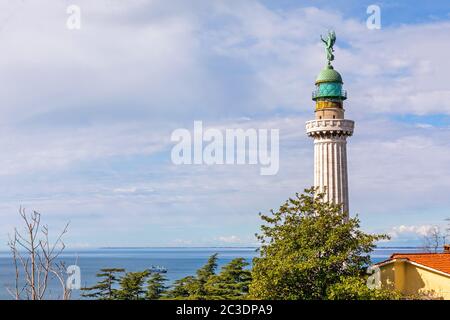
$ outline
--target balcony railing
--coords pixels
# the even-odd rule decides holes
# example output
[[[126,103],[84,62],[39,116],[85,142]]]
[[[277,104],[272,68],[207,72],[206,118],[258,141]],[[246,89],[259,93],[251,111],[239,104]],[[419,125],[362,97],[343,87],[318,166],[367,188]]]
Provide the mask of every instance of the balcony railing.
[[[336,95],[334,95],[320,94],[319,90],[316,90],[312,92],[312,97],[313,99],[321,97],[336,97]],[[340,93],[339,97],[343,97],[341,98],[345,99],[347,98],[347,91],[342,89],[340,92]]]

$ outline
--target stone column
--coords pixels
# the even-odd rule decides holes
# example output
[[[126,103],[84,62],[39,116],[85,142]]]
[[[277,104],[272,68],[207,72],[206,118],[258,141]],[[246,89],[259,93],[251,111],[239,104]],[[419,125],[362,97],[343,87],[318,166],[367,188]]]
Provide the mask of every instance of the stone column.
[[[346,138],[352,135],[354,127],[354,122],[350,120],[340,119],[325,119],[323,120],[314,120],[306,122],[306,130],[308,135],[314,139],[314,186],[318,187],[320,192],[325,192],[325,201],[343,205],[343,212],[349,212],[348,182],[347,171]]]

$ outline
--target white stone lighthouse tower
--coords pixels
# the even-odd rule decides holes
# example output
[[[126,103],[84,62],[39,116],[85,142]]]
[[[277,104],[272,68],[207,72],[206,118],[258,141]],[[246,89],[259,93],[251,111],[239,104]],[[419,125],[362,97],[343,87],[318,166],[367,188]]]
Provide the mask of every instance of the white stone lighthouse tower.
[[[347,97],[347,93],[342,89],[343,83],[341,75],[334,69],[330,62],[334,60],[333,47],[336,38],[334,32],[330,32],[326,40],[322,39],[326,46],[328,60],[328,64],[319,74],[315,83],[316,87],[312,97],[316,103],[315,110],[315,120],[306,121],[306,131],[308,136],[314,138],[314,186],[319,188],[319,191],[325,193],[325,201],[342,204],[344,212],[349,212],[348,185],[346,138],[353,134],[354,125],[354,121],[344,119],[344,113],[343,102]]]

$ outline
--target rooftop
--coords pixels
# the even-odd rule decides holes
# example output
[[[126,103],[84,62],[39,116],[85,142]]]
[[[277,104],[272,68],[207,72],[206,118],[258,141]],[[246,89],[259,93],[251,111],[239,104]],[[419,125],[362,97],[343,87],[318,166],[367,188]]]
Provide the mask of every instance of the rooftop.
[[[391,255],[390,259],[377,264],[384,264],[392,261],[398,259],[404,259],[411,262],[433,269],[450,275],[450,253],[395,253]]]

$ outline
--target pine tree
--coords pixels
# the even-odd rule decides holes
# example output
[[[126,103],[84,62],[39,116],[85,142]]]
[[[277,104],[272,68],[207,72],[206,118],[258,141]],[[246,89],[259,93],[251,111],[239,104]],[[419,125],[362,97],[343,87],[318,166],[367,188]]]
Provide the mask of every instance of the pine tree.
[[[150,271],[146,270],[142,272],[129,272],[124,275],[119,281],[120,287],[116,292],[117,299],[124,300],[140,300],[145,298],[145,294],[146,290],[143,288],[146,278],[150,275]]]
[[[206,284],[211,277],[215,275],[215,273],[217,266],[217,253],[210,256],[206,264],[196,271],[196,276],[191,276],[185,277],[174,282],[172,289],[168,292],[167,297],[171,299],[182,299],[201,300],[208,299],[209,294],[206,288]]]
[[[231,299],[235,300],[244,298],[248,292],[251,279],[251,271],[244,269],[250,264],[243,258],[236,258],[222,268],[220,274],[212,276],[205,285],[209,300],[210,299]]]
[[[118,283],[119,279],[116,274],[121,273],[125,271],[125,269],[117,268],[106,268],[101,270],[96,276],[103,279],[97,282],[97,284],[91,287],[81,288],[81,290],[85,291],[90,293],[83,293],[82,296],[84,297],[95,298],[101,300],[111,300],[115,299],[117,289],[114,288],[114,285]]]
[[[193,287],[193,292],[191,292],[191,298],[200,300],[207,299],[208,293],[205,285],[210,278],[215,275],[215,272],[217,268],[217,263],[218,257],[217,259],[218,254],[216,253],[210,257],[205,265],[201,268],[197,270],[197,275],[196,280]]]
[[[153,273],[147,281],[147,286],[146,299],[151,300],[157,300],[163,297],[168,287],[164,285],[167,280],[164,276],[159,273]]]
[[[194,291],[197,286],[196,284],[197,280],[194,276],[188,276],[183,278],[182,278],[175,281],[174,282],[171,288],[167,293],[167,298],[172,299],[191,299],[191,295]]]

